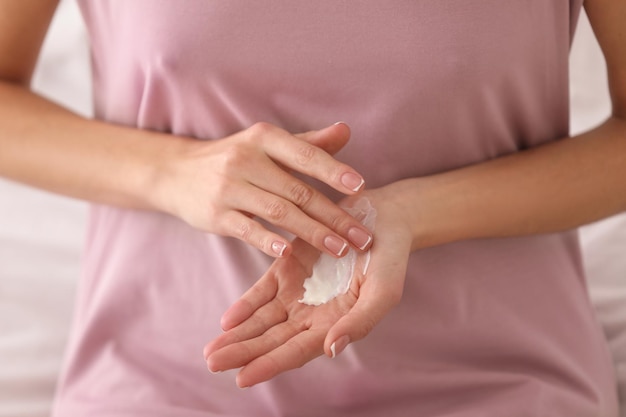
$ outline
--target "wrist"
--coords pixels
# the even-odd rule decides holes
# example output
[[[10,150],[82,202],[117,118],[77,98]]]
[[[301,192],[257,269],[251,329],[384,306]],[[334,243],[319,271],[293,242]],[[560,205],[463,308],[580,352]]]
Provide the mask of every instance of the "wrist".
[[[463,228],[457,213],[450,209],[455,206],[460,207],[462,203],[461,198],[451,199],[446,190],[446,186],[435,177],[421,177],[402,180],[391,185],[390,197],[398,208],[412,236],[411,251],[449,243],[463,239]]]
[[[143,184],[144,189],[140,190],[149,209],[159,211],[179,217],[181,216],[179,207],[181,202],[178,196],[184,184],[178,181],[185,167],[185,162],[199,145],[200,141],[178,136],[159,133],[149,132],[158,136],[150,138],[153,143],[157,143],[148,159],[149,163],[145,164],[146,173]]]
[[[157,132],[121,126],[99,121],[90,120],[83,122],[85,132],[89,131],[90,135],[73,148],[83,164],[82,190],[67,194],[98,203],[134,209],[164,211],[162,192],[162,169],[169,157],[173,142],[171,136]]]

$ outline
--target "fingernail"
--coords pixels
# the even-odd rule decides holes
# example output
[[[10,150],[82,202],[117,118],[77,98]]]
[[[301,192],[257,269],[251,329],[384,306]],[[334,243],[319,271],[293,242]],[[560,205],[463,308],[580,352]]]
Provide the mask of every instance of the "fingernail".
[[[219,370],[215,371],[213,371],[209,366],[207,362],[207,370],[212,374],[218,374],[222,372],[222,371]]]
[[[350,340],[349,336],[345,335],[344,335],[331,344],[330,348],[332,354],[332,358],[334,358],[342,352],[347,346],[350,342]]]
[[[358,192],[363,186],[365,182],[363,178],[356,174],[351,172],[347,172],[342,175],[341,180],[342,184],[354,192]]]
[[[339,121],[335,123],[332,125],[334,126],[342,124],[347,125],[346,123],[342,121]]]
[[[282,257],[287,247],[287,246],[284,242],[278,241],[276,241],[271,244],[272,251],[280,257]]]
[[[347,243],[341,239],[334,236],[327,236],[324,240],[324,246],[332,253],[340,257],[343,256],[348,247]]]
[[[367,247],[372,240],[372,236],[368,233],[357,227],[354,227],[348,230],[348,236],[351,242],[360,249],[363,250]]]
[[[243,390],[247,389],[251,387],[251,385],[240,385],[239,380],[238,382],[238,377],[236,380],[236,384],[239,389]]]

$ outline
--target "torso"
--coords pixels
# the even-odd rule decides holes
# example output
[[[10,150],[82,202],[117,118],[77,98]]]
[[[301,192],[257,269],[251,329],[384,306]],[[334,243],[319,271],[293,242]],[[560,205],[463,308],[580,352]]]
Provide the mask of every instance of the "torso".
[[[608,353],[587,298],[575,232],[514,239],[496,239],[456,243],[417,252],[411,256],[403,302],[366,339],[349,347],[337,360],[321,358],[244,392],[235,387],[233,373],[207,374],[201,356],[203,345],[220,333],[218,316],[264,272],[271,259],[233,240],[206,235],[167,215],[97,206],[93,210],[76,322],[56,409],[57,416],[222,416],[381,416],[616,416],[614,384]],[[294,132],[320,128],[342,119],[353,131],[351,142],[336,156],[364,174],[368,186],[377,187],[404,178],[431,174],[478,162],[564,137],[568,134],[567,64],[569,43],[580,2],[563,0],[405,1],[247,1],[81,0],[93,45],[97,117],[110,122],[190,136],[205,140],[217,139],[264,120]]]

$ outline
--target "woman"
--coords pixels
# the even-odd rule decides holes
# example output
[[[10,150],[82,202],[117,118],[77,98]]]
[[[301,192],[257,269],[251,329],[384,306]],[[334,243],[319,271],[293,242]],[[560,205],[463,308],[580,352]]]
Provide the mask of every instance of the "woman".
[[[92,42],[97,121],[84,120],[27,91],[29,78],[56,0],[5,0],[0,6],[1,141],[0,172],[9,178],[94,202],[74,328],[55,408],[57,416],[198,415],[245,415],[616,416],[615,383],[608,353],[587,297],[574,227],[626,210],[626,47],[623,42],[626,5],[618,0],[587,0],[585,6],[608,61],[614,114],[598,129],[567,139],[567,61],[569,44],[581,1],[427,1],[209,2],[197,0],[80,1]],[[317,307],[301,304],[302,285],[320,251],[341,259],[349,248],[372,254],[367,274],[356,273],[348,293]],[[335,203],[347,193],[342,207],[365,197],[377,212],[373,235]],[[207,374],[198,355],[209,339],[203,353],[212,372],[244,367],[239,373]],[[281,230],[299,237],[292,244]]]

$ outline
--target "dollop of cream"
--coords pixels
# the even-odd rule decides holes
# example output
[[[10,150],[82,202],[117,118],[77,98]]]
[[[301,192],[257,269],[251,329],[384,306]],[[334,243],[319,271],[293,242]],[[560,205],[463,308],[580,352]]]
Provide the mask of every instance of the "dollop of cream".
[[[312,275],[304,281],[304,297],[298,301],[308,305],[317,306],[326,303],[334,298],[347,292],[349,288],[358,263],[362,265],[364,275],[367,271],[371,253],[359,254],[352,247],[344,257],[337,259],[327,254],[322,253],[313,267]],[[349,206],[343,206],[344,210],[361,222],[366,227],[373,232],[377,213],[368,198],[362,197]]]

